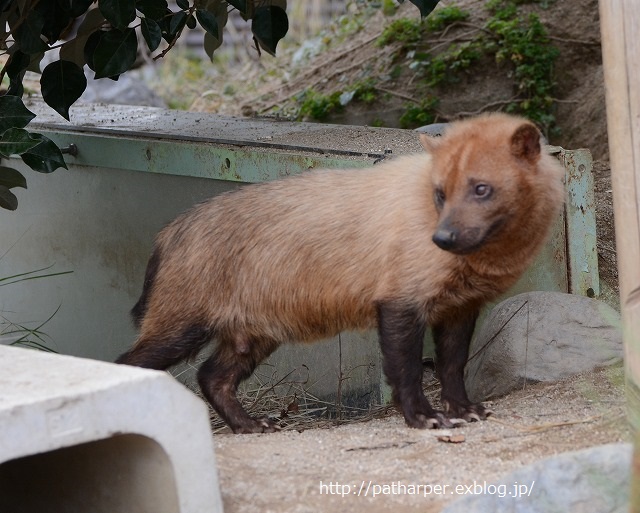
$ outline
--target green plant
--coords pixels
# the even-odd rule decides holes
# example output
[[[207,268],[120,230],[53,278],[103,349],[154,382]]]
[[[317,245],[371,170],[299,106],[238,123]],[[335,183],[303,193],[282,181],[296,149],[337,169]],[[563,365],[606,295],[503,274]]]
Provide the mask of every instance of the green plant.
[[[434,12],[425,20],[418,20],[407,18],[401,18],[393,21],[385,28],[377,41],[377,45],[382,47],[397,42],[402,43],[406,46],[412,46],[419,43],[427,32],[437,32],[441,31],[451,24],[468,19],[469,13],[456,6],[448,6]]]
[[[336,91],[327,96],[312,89],[306,90],[299,98],[300,105],[297,117],[300,119],[310,119],[322,121],[328,118],[330,114],[341,111],[346,105],[352,101],[359,101],[365,103],[372,103],[377,98],[377,91],[375,87],[375,81],[372,79],[366,79],[352,84],[346,91]]]
[[[51,352],[56,352],[48,346],[45,338],[48,336],[40,329],[45,325],[56,315],[59,310],[60,306],[44,321],[39,323],[36,327],[29,327],[24,323],[16,323],[12,321],[0,312],[0,336],[5,337],[16,338],[9,345],[21,346]],[[51,268],[51,266],[43,268],[0,278],[0,287],[11,285],[18,283],[36,279],[48,278],[71,273],[71,271],[49,273],[41,274]]]
[[[341,110],[342,106],[340,102],[340,92],[335,92],[328,96],[320,93],[311,88],[303,93],[298,116],[301,119],[308,118],[320,121],[324,120],[333,112]]]
[[[438,99],[434,97],[428,97],[417,104],[406,104],[405,111],[400,117],[399,121],[401,128],[413,128],[434,123],[436,119],[436,115],[435,108],[438,103]]]
[[[387,15],[385,16],[390,16],[394,15],[397,10],[398,6],[398,4],[393,0],[383,0],[382,4],[382,8],[383,14]]]
[[[518,100],[507,106],[507,110],[520,113],[541,125],[545,131],[552,130],[555,120],[551,110],[553,102],[552,90],[554,86],[553,75],[553,65],[559,53],[557,49],[551,45],[545,29],[537,15],[531,13],[525,21],[516,15],[506,16],[503,10],[487,23],[487,27],[495,36],[495,58],[498,63],[510,62],[514,67],[515,90]]]
[[[514,97],[505,103],[505,110],[521,114],[538,123],[546,134],[554,130],[555,120],[553,113],[553,66],[559,52],[550,42],[545,28],[536,15],[531,13],[527,18],[520,17],[518,5],[535,1],[543,5],[547,2],[535,0],[489,0],[486,5],[491,15],[484,27],[464,42],[452,45],[438,53],[434,53],[422,42],[427,31],[442,31],[453,23],[466,20],[469,14],[454,6],[446,7],[434,12],[425,22],[418,23],[414,20],[397,20],[389,25],[377,44],[401,43],[398,55],[406,54],[408,68],[416,73],[426,94],[431,95],[440,87],[459,82],[464,74],[471,74],[478,63],[491,59],[501,66],[508,66],[507,74],[512,78],[514,86]],[[422,101],[420,105],[410,104],[401,119],[401,126],[414,126],[425,123],[432,116],[433,106],[424,107]],[[396,80],[402,73],[397,67],[390,72]]]
[[[401,18],[396,20],[395,20],[386,27],[377,41],[377,45],[381,47],[395,42],[399,42],[412,45],[417,43],[422,39],[423,33],[423,25],[421,21],[407,18]]]
[[[371,103],[375,101],[377,97],[377,90],[375,86],[375,80],[370,78],[354,83],[351,88],[353,92],[353,99],[365,103]]]
[[[49,173],[60,167],[66,167],[61,151],[51,140],[40,134],[27,132],[24,127],[36,116],[25,107],[21,99],[16,96],[7,95],[0,97],[0,157],[20,156],[24,163],[34,170],[43,173]],[[20,172],[13,168],[0,165],[0,207],[9,210],[16,210],[19,201],[11,189],[16,187],[27,188],[26,178]]]
[[[47,335],[40,329],[46,324],[55,316],[59,309],[58,307],[50,317],[32,329],[23,324],[18,324],[11,321],[3,315],[0,315],[0,337],[7,337],[16,338],[8,345],[18,346],[55,353],[56,351],[48,347],[46,339]]]
[[[441,31],[453,23],[467,20],[469,18],[470,14],[456,6],[447,6],[434,12],[426,21],[426,27],[429,31],[434,32]]]
[[[458,81],[460,72],[471,67],[473,63],[482,57],[483,53],[482,47],[476,42],[466,42],[462,44],[449,47],[446,51],[431,59],[428,66],[425,71],[427,76],[426,83],[431,87],[436,87],[444,83],[452,83]]]

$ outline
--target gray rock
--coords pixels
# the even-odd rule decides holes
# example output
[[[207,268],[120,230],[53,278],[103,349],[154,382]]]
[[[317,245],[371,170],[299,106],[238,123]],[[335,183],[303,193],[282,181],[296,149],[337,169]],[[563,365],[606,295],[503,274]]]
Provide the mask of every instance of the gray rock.
[[[414,131],[426,134],[432,137],[438,137],[442,136],[445,132],[447,127],[447,123],[435,123],[433,124],[427,125],[414,129]]]
[[[628,511],[632,444],[611,444],[563,454],[542,460],[518,470],[502,478],[499,482],[488,484],[484,482],[469,483],[461,492],[468,494],[443,509],[441,513],[566,513],[623,513]]]
[[[582,296],[552,292],[531,292],[512,297],[497,305],[490,313],[471,343],[469,361],[465,370],[465,384],[471,400],[477,402],[504,395],[528,382],[553,382],[575,374],[618,363],[622,360],[623,348],[619,314],[605,303]]]
[[[130,71],[125,74],[121,75],[117,81],[106,78],[97,80],[94,79],[94,72],[89,69],[85,65],[85,73],[87,76],[87,87],[80,99],[86,102],[145,106],[162,107],[166,107],[164,101],[145,84],[142,79],[135,75],[134,71]]]

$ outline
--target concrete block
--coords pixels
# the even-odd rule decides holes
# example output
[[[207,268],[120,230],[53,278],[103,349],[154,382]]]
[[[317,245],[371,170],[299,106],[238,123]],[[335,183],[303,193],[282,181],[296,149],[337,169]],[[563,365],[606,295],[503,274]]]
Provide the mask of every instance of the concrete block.
[[[0,345],[0,513],[74,512],[184,513],[223,512],[207,408],[201,400],[165,373]]]

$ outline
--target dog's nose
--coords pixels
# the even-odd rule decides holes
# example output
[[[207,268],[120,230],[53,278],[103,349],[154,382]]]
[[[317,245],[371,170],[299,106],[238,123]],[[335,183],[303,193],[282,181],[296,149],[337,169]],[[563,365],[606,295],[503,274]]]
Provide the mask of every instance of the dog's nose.
[[[443,229],[438,229],[432,237],[433,242],[440,248],[444,250],[449,250],[454,247],[456,240],[456,232],[452,230],[441,228]]]

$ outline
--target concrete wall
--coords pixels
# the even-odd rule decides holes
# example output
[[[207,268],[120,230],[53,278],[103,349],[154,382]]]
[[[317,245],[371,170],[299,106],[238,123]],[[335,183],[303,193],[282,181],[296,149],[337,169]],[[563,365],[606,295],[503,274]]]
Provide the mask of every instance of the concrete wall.
[[[51,266],[45,273],[73,271],[69,274],[26,281],[0,287],[0,313],[11,322],[34,328],[58,311],[42,328],[47,346],[60,353],[108,361],[112,361],[132,344],[136,336],[129,312],[140,295],[146,264],[155,234],[179,213],[202,199],[239,187],[241,183],[182,176],[70,165],[68,170],[60,169],[49,175],[37,174],[13,159],[10,163],[26,175],[29,189],[15,191],[19,198],[19,209],[14,212],[1,212],[0,247],[0,278]],[[370,402],[379,403],[381,372],[375,334],[344,333],[340,338],[315,344],[280,348],[258,371],[248,388],[285,379],[275,392],[286,393],[291,383],[310,394],[308,398],[319,397],[333,401],[339,388],[345,402],[366,408]],[[182,365],[174,371],[183,382],[194,383],[195,369],[189,365]],[[0,343],[12,342],[14,336],[0,336]]]
[[[49,175],[36,173],[21,165],[15,165],[27,177],[29,190],[16,190],[19,200],[19,209],[13,212],[3,211],[0,238],[0,277],[12,275],[51,266],[47,272],[73,271],[69,274],[23,282],[0,287],[0,311],[10,321],[33,327],[44,321],[60,307],[57,313],[42,329],[50,338],[49,346],[58,352],[110,361],[131,344],[136,336],[128,313],[141,291],[145,268],[155,233],[180,212],[206,197],[238,187],[235,183],[196,178],[87,167],[69,166],[69,170],[60,169]]]

